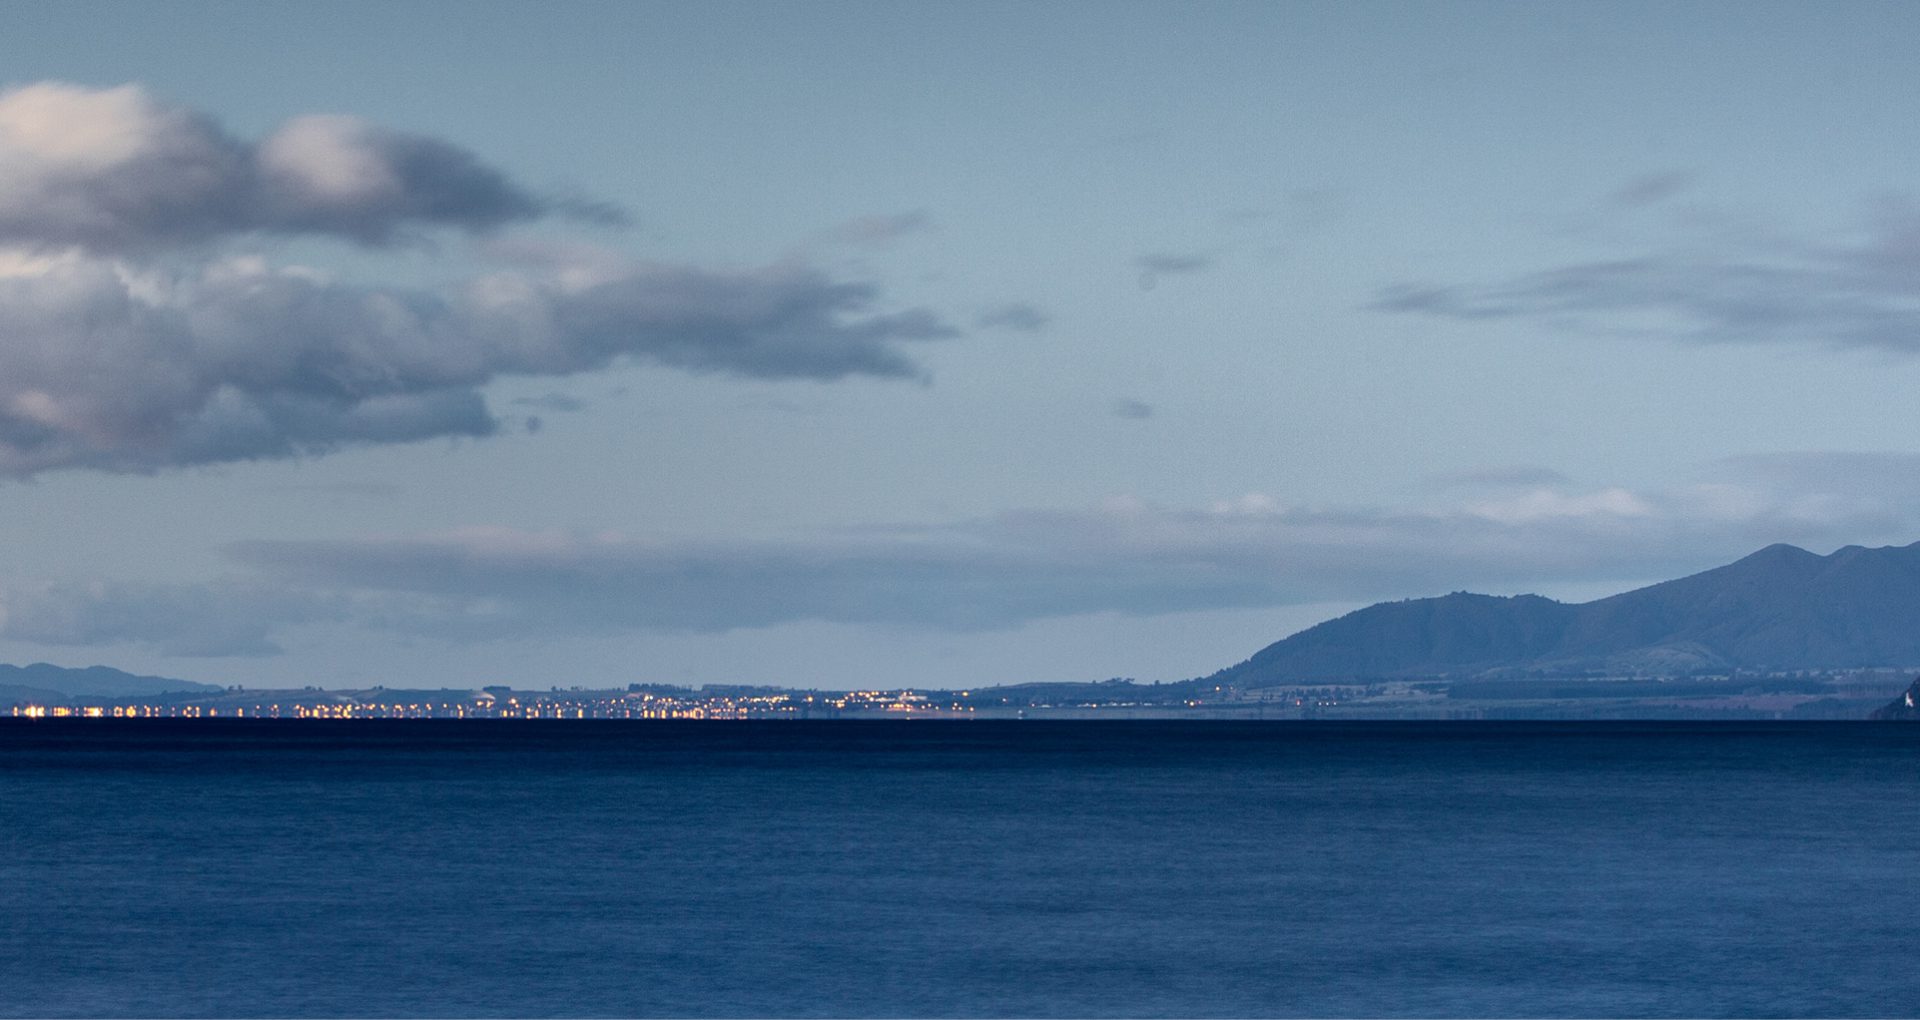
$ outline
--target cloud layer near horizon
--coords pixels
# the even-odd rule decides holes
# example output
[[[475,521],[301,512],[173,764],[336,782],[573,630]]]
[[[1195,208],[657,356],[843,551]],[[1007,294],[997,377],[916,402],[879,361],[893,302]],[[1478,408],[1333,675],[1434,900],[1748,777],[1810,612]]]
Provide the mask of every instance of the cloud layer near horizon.
[[[1081,510],[1024,511],[941,525],[839,531],[775,541],[675,542],[623,536],[478,527],[428,535],[351,540],[254,542],[231,550],[243,573],[204,585],[150,586],[47,584],[0,589],[0,637],[58,644],[154,643],[177,654],[265,654],[282,626],[334,621],[401,634],[479,640],[636,631],[716,632],[806,621],[960,631],[1014,627],[1043,619],[1106,612],[1142,615],[1400,598],[1462,589],[1517,591],[1553,584],[1647,580],[1713,567],[1777,540],[1824,548],[1852,540],[1911,541],[1920,520],[1920,454],[1790,454],[1720,462],[1696,483],[1666,492],[1501,482],[1424,508],[1316,509],[1253,496],[1200,508],[1170,508],[1123,500]]]
[[[60,467],[144,472],[174,466],[322,453],[347,445],[491,434],[499,427],[479,389],[501,375],[555,376],[595,371],[624,358],[689,371],[774,379],[923,378],[902,344],[957,335],[926,310],[882,311],[873,285],[838,280],[798,262],[724,271],[649,262],[583,247],[499,241],[485,253],[506,263],[492,272],[438,289],[352,286],[315,271],[221,252],[218,243],[245,234],[320,235],[376,246],[425,228],[485,230],[562,211],[457,146],[336,116],[296,117],[257,144],[235,140],[202,114],[161,103],[136,86],[95,90],[44,83],[0,93],[0,475],[23,476]]]

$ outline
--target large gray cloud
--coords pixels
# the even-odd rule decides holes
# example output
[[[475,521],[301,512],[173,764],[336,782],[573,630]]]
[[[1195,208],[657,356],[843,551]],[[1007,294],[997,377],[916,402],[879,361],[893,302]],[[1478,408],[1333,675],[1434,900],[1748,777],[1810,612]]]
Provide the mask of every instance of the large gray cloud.
[[[76,467],[123,471],[325,452],[345,445],[487,435],[500,428],[478,389],[500,375],[566,376],[629,358],[684,370],[776,379],[915,378],[925,375],[902,345],[955,334],[926,310],[883,311],[872,285],[836,280],[798,263],[725,271],[643,262],[585,248],[500,240],[486,249],[504,268],[439,290],[347,285],[308,270],[222,255],[235,237],[252,234],[330,235],[376,245],[431,226],[480,230],[583,206],[540,199],[455,145],[338,116],[295,117],[256,143],[235,139],[202,114],[158,101],[136,85],[101,90],[44,82],[0,93],[0,476]]]
[[[1899,201],[1876,207],[1861,227],[1836,240],[1800,238],[1694,213],[1676,222],[1676,235],[1623,257],[1561,265],[1487,283],[1403,283],[1384,289],[1371,305],[1377,310],[1461,319],[1527,319],[1582,333],[1648,336],[1711,344],[1797,343],[1840,348],[1871,348],[1912,355],[1920,348],[1920,210]]]
[[[79,246],[98,252],[151,250],[249,232],[327,234],[378,245],[414,227],[452,227],[481,230],[558,211],[577,212],[590,207],[541,199],[456,145],[433,138],[389,130],[349,116],[315,115],[292,118],[258,143],[235,139],[204,114],[161,102],[136,85],[98,90],[53,82],[0,91],[0,244],[45,247]]]
[[[921,371],[900,345],[953,334],[927,311],[876,313],[871,286],[839,282],[798,264],[725,272],[610,260],[523,265],[438,291],[348,286],[307,273],[238,259],[179,274],[72,254],[0,262],[0,473],[19,475],[73,466],[124,471],[325,451],[341,445],[489,434],[497,426],[476,388],[503,374],[555,376],[598,369],[625,357],[687,370],[767,378],[916,377]]]

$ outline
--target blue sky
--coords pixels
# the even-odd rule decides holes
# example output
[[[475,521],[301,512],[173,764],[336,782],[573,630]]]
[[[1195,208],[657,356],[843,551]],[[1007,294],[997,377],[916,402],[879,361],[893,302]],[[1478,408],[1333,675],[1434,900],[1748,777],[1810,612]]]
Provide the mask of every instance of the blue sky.
[[[1920,380],[1920,199],[1912,182],[1920,104],[1907,51],[1920,11],[1896,4],[267,5],[263,4],[9,6],[0,60],[0,524],[12,538],[0,583],[0,655],[252,684],[764,682],[833,687],[1197,676],[1357,604],[1464,589],[1584,599],[1721,563],[1776,540],[1829,549],[1920,540],[1920,454],[1905,398]]]

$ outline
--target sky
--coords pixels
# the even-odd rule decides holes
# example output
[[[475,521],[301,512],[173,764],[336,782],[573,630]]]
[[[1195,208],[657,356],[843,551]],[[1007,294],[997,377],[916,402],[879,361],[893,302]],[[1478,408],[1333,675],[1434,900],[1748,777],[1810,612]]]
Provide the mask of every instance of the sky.
[[[1582,601],[1721,564],[1776,541],[1816,550],[1920,541],[1920,446],[1908,398],[1920,382],[1920,101],[1909,51],[1920,8],[1897,4],[801,4],[11,3],[0,42],[0,637],[0,661],[93,665],[246,686],[528,686],[749,683],[838,689],[1203,676],[1295,631],[1371,602],[1468,590]]]

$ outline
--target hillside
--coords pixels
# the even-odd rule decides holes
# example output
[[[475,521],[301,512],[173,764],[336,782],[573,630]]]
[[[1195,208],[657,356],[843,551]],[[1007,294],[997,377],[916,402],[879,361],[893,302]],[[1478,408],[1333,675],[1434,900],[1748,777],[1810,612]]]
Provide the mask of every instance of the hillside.
[[[1788,545],[1772,545],[1727,566],[1583,604],[1568,604],[1532,595],[1503,597],[1458,593],[1440,597],[1377,604],[1314,627],[1267,647],[1248,660],[1205,679],[1250,688],[1297,680],[1426,675],[1473,676],[1528,672],[1640,671],[1674,673],[1727,669],[1825,669],[1920,665],[1920,544],[1873,549],[1850,545],[1825,557]]]
[[[1916,679],[1908,689],[1890,703],[1874,711],[1869,718],[1876,720],[1920,720],[1920,679]]]
[[[40,696],[52,691],[68,697],[133,697],[176,692],[210,692],[222,690],[220,686],[162,677],[137,675],[104,666],[69,668],[43,663],[36,663],[23,667],[0,663],[0,689],[30,689],[36,697],[9,697],[5,690],[0,690],[0,700],[41,700]]]

